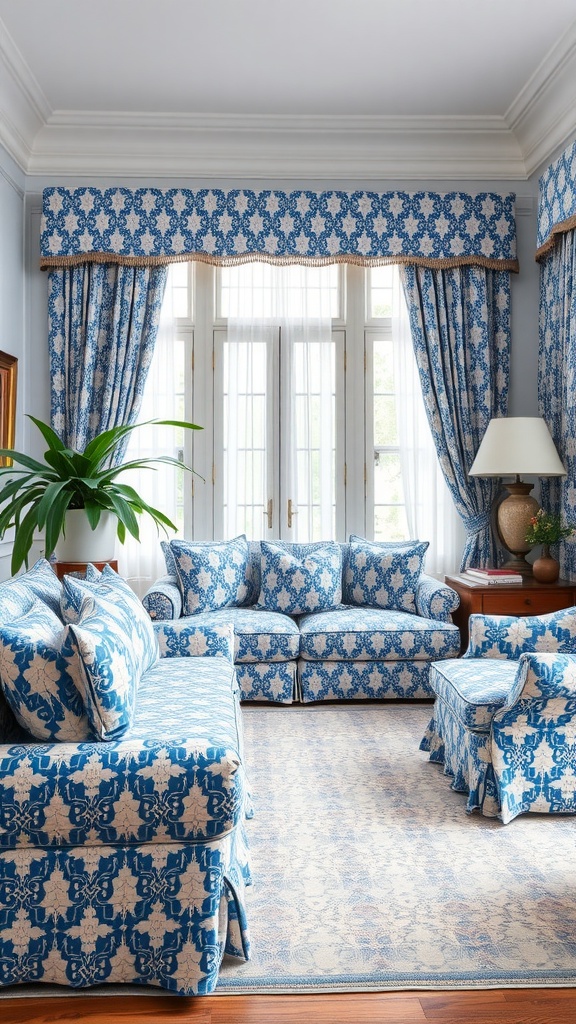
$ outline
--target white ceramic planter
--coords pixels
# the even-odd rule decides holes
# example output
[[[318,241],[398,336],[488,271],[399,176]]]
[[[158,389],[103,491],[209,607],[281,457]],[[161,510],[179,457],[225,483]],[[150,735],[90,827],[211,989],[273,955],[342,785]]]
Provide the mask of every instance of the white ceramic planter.
[[[115,550],[117,523],[117,518],[110,512],[103,512],[96,530],[91,529],[85,511],[81,509],[77,510],[72,509],[66,513],[65,528],[65,535],[59,538],[56,548],[56,556],[59,561],[68,562],[97,562],[107,561],[114,558]]]

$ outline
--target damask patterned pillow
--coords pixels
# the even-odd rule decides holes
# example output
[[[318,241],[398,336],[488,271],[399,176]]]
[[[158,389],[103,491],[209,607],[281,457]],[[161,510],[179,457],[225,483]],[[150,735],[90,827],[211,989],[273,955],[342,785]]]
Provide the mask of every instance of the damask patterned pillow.
[[[474,658],[483,657],[518,660],[522,653],[555,653],[576,654],[576,606],[540,616],[519,617],[472,614],[469,619],[469,645],[465,656]]]
[[[98,737],[103,740],[115,740],[122,736],[132,723],[138,686],[143,672],[153,663],[147,637],[139,628],[133,617],[133,607],[116,586],[105,588],[100,584],[90,584],[65,575],[63,582],[66,597],[63,603],[63,612],[73,618],[68,627],[71,646],[80,659],[80,673],[79,686],[90,724]],[[152,624],[142,608],[152,632]],[[153,635],[153,643],[157,651],[157,641]]]
[[[147,671],[157,660],[159,655],[157,638],[149,615],[128,583],[107,564],[95,579],[81,579],[68,575],[64,577],[61,602],[61,609],[63,620],[69,623],[77,622],[84,613],[91,596],[98,596],[106,598],[116,611],[115,618],[123,628],[128,624],[129,632],[137,648],[142,661],[142,671]]]
[[[293,544],[289,546],[261,541],[261,585],[258,606],[267,610],[294,615],[328,610],[341,604],[342,590],[342,555],[340,545],[332,542],[304,545]]]
[[[192,542],[181,540],[171,540],[170,545],[175,561],[178,579],[182,591],[184,615],[242,604],[247,595],[248,545],[245,534],[227,542]]]
[[[6,620],[23,614],[31,608],[37,597],[57,615],[60,616],[60,601],[62,586],[50,564],[46,559],[39,559],[30,569],[18,576],[6,581],[0,585],[0,601],[2,608],[2,617]]]
[[[0,626],[0,680],[4,695],[18,722],[36,739],[52,741],[81,741],[93,737],[80,695],[80,664],[70,643],[67,628],[48,606],[37,598],[30,609],[22,616]]]
[[[369,542],[352,534],[344,574],[344,603],[384,608],[416,613],[415,593],[423,568],[428,542],[411,541],[390,543],[384,542]]]

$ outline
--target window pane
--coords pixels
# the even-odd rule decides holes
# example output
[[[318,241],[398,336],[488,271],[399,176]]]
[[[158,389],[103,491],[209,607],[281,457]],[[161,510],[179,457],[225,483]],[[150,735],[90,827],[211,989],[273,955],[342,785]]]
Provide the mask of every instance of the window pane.
[[[403,492],[399,454],[395,452],[375,452],[374,490],[375,500],[376,505],[385,504],[403,504]]]
[[[225,318],[234,317],[261,319],[285,316],[314,318],[324,314],[332,318],[339,316],[339,296],[338,292],[339,278],[337,265],[318,267],[291,266],[278,268],[264,263],[248,263],[233,267],[225,267],[220,269],[220,315]],[[328,288],[329,309],[321,309],[321,297],[325,295]]]
[[[408,532],[404,508],[403,506],[381,506],[375,505],[374,512],[374,536],[375,540],[399,541],[408,539]]]
[[[374,346],[374,394],[389,393],[393,393],[395,389],[393,343],[391,339],[384,341],[375,341]]]
[[[380,446],[397,445],[398,441],[397,431],[396,408],[396,401],[394,396],[374,395],[374,444],[376,447]]]
[[[368,305],[370,318],[391,317],[392,313],[392,288],[393,276],[395,269],[391,264],[386,266],[371,268],[370,272],[369,287],[369,300]]]
[[[177,262],[170,265],[168,269],[167,292],[169,291],[172,305],[172,315],[176,318],[190,319],[192,315],[192,298],[191,275],[191,265],[186,262]]]

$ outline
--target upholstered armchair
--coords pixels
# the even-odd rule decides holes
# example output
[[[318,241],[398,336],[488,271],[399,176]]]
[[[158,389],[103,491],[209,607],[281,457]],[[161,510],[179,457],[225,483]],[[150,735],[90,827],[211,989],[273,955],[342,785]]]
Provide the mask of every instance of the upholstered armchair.
[[[470,644],[463,658],[434,663],[430,672],[430,685],[436,696],[433,716],[420,748],[430,753],[430,760],[444,765],[444,773],[452,777],[452,789],[468,793],[466,810],[499,817],[504,824],[523,812],[576,813],[576,607],[543,616],[524,618],[478,615],[470,617]]]

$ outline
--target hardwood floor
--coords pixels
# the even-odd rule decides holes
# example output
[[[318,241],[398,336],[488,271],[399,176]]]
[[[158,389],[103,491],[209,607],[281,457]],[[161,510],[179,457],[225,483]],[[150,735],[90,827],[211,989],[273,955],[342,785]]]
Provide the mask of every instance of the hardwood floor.
[[[191,999],[166,996],[93,997],[81,996],[0,1000],[0,1021],[4,1024],[144,1024],[576,1024],[576,989],[507,989],[459,992],[413,992],[287,996],[216,996]]]

